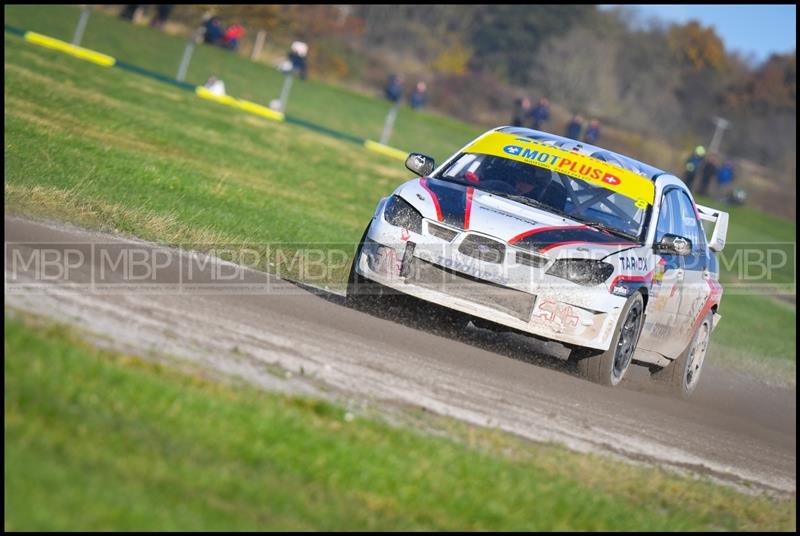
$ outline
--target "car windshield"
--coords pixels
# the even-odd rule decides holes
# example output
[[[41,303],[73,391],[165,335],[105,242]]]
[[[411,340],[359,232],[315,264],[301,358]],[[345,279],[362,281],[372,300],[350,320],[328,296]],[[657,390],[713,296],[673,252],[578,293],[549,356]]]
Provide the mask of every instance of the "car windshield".
[[[642,233],[647,213],[646,207],[637,206],[636,201],[618,192],[567,175],[529,164],[491,155],[463,153],[437,174],[435,178],[472,186],[486,192],[545,210],[638,241]]]

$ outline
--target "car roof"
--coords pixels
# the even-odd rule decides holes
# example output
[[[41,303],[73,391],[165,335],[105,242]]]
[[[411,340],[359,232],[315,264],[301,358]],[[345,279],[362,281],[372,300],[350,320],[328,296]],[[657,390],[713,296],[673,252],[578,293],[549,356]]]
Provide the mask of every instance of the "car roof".
[[[562,149],[569,150],[613,164],[655,181],[656,177],[668,173],[658,168],[612,151],[583,142],[549,133],[522,127],[505,126],[494,130],[496,131],[516,135],[544,142],[549,142]]]

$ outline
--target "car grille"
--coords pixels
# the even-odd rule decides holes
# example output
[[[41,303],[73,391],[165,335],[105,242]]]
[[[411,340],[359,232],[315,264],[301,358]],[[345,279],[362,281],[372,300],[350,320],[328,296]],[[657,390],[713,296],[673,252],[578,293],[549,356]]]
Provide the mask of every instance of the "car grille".
[[[505,255],[505,244],[480,235],[470,234],[461,243],[458,250],[463,254],[480,260],[485,262],[496,263],[498,264],[503,262]]]
[[[458,234],[458,232],[443,226],[435,224],[428,222],[428,232],[432,235],[449,242],[453,240]]]
[[[418,258],[414,256],[413,265],[405,282],[425,288],[441,292],[495,309],[515,317],[526,322],[530,319],[535,300],[533,295],[470,276],[466,274],[445,268]]]

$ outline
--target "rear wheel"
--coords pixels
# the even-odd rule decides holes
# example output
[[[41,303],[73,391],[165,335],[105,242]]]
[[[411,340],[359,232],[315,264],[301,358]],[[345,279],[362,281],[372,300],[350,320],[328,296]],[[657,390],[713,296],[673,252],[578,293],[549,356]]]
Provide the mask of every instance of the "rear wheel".
[[[708,349],[713,322],[713,311],[709,311],[697,329],[691,342],[680,356],[667,366],[653,373],[651,377],[658,382],[668,387],[672,393],[685,399],[689,397],[696,389]]]
[[[637,292],[626,301],[622,311],[609,349],[600,353],[593,353],[589,350],[584,348],[573,350],[570,358],[577,361],[577,368],[581,375],[592,382],[610,386],[616,386],[621,382],[631,363],[640,334],[644,316],[644,301],[641,293]]]

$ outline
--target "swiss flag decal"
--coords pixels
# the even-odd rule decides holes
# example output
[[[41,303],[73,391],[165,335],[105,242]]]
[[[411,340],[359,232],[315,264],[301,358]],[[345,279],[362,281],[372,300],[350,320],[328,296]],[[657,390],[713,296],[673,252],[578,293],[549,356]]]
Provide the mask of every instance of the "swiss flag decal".
[[[601,180],[606,183],[612,185],[617,185],[621,183],[621,180],[617,177],[609,173],[606,173],[604,177]]]

